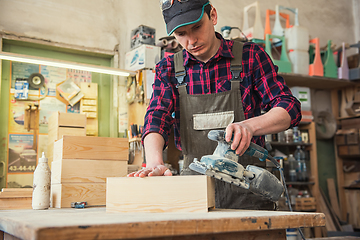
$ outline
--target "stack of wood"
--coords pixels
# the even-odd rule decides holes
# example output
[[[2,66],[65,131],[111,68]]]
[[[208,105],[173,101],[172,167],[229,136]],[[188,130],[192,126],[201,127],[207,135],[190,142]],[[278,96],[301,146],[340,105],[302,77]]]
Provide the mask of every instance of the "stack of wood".
[[[1,192],[0,193],[0,210],[21,209],[31,209],[32,207],[32,193],[33,189],[31,188],[3,188]]]
[[[64,137],[54,143],[54,152],[51,173],[52,171],[51,187],[52,207],[59,208],[66,208],[71,207],[71,202],[87,202],[87,205],[105,205],[106,189],[106,177],[124,177],[127,173],[128,149],[128,140],[125,138],[91,137],[87,136],[62,136]]]
[[[86,136],[86,118],[85,114],[55,112],[50,116],[48,126],[48,138],[47,155],[49,165],[51,168],[51,163],[53,159],[53,154],[54,142],[60,139],[65,135],[82,136]]]

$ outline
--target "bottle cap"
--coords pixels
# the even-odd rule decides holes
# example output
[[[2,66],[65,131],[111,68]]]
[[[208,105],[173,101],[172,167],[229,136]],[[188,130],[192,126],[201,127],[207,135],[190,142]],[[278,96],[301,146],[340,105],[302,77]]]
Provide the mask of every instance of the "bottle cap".
[[[39,158],[39,163],[44,162],[48,162],[48,158],[45,157],[45,153],[43,152],[42,151],[42,156],[43,157]]]

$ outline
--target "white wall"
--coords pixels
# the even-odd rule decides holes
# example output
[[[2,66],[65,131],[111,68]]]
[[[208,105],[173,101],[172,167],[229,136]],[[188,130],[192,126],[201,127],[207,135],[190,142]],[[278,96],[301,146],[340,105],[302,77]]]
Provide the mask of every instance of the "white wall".
[[[49,0],[0,0],[0,31],[9,31],[22,35],[64,43],[73,44],[81,46],[112,50],[119,43],[120,59],[120,67],[123,68],[124,54],[130,50],[130,34],[131,30],[142,24],[156,28],[156,38],[162,37],[166,34],[158,0]],[[323,47],[330,38],[338,47],[342,41],[353,43],[359,39],[359,31],[354,30],[359,27],[359,19],[354,20],[354,16],[359,16],[359,0],[349,1],[345,0],[259,0],[264,25],[266,9],[275,9],[275,4],[299,8],[299,23],[309,29],[311,37],[319,37]],[[243,20],[242,15],[243,7],[255,1],[251,0],[211,0],[212,4],[217,8],[219,17],[216,30],[220,31],[221,26],[227,25],[242,27]],[[253,24],[254,10],[249,12],[250,18],[248,23]],[[293,25],[293,16],[290,21]],[[355,4],[358,11],[354,10]]]

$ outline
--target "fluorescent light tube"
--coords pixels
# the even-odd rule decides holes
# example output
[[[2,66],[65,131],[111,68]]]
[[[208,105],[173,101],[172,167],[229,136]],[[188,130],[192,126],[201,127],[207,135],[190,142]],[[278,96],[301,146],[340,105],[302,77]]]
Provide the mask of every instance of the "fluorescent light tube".
[[[127,76],[136,74],[136,72],[114,68],[94,65],[78,63],[59,60],[50,59],[44,58],[25,55],[6,52],[0,51],[0,59],[5,60],[34,64],[51,66],[56,67],[72,69],[87,71],[106,74],[121,76],[127,77]]]

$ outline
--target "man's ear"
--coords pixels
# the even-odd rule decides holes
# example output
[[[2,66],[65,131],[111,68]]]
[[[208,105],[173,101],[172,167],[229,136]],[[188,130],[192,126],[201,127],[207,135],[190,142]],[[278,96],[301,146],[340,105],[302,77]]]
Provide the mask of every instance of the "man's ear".
[[[214,26],[217,24],[217,13],[216,9],[212,6],[210,7],[212,7],[210,13],[210,18]]]

